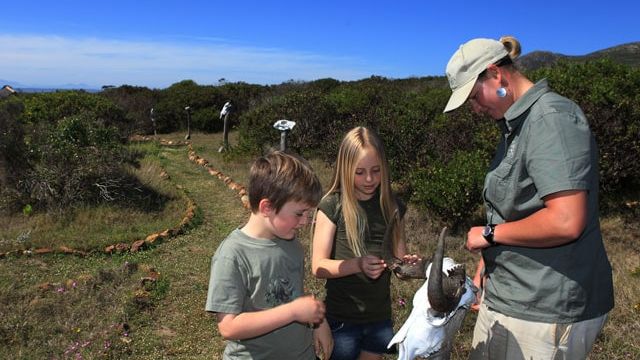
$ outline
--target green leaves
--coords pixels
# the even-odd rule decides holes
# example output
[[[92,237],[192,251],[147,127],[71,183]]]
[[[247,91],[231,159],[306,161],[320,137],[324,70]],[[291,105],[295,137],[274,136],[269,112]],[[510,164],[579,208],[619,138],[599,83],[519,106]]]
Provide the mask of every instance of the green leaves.
[[[557,92],[575,101],[583,110],[594,134],[600,150],[600,168],[601,182],[605,203],[612,198],[640,185],[640,163],[636,160],[640,152],[640,69],[618,64],[607,59],[582,62],[561,62],[555,67],[537,71],[531,75],[535,78],[548,78],[551,87]]]
[[[450,161],[445,163],[436,162],[426,168],[417,168],[411,174],[411,180],[413,187],[412,201],[424,209],[436,215],[450,224],[459,224],[472,214],[480,203],[483,183],[488,164],[488,160],[485,154],[478,150],[469,152],[460,151],[456,152]]]

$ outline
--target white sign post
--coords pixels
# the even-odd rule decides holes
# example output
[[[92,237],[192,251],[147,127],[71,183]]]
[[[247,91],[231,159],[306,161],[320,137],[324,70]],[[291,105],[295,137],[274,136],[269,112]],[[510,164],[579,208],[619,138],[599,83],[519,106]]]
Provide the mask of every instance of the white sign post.
[[[291,130],[292,130],[296,123],[293,121],[283,119],[275,122],[273,126],[275,128],[281,132],[280,143],[280,150],[285,152],[286,148],[286,134]]]

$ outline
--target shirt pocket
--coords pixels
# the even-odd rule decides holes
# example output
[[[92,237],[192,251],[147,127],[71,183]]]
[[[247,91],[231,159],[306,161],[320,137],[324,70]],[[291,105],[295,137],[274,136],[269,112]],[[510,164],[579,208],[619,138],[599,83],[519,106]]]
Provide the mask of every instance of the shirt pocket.
[[[501,202],[505,199],[506,195],[509,191],[510,184],[513,176],[514,164],[508,161],[502,161],[496,168],[487,175],[485,200],[491,203]]]

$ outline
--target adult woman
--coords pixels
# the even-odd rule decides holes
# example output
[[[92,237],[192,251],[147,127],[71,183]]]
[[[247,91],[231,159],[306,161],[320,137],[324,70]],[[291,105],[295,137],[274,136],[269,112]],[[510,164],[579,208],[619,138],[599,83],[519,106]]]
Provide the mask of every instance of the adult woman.
[[[498,122],[503,134],[485,181],[483,195],[486,208],[487,225],[470,228],[467,238],[467,248],[473,252],[481,252],[485,276],[483,298],[474,332],[472,358],[510,359],[527,358],[586,358],[613,305],[612,272],[603,244],[599,224],[598,197],[598,154],[596,145],[583,112],[575,103],[551,91],[545,80],[533,83],[517,70],[512,60],[520,54],[520,43],[511,36],[499,40],[475,39],[464,44],[454,53],[447,66],[447,76],[453,92],[444,111],[449,112],[468,102],[476,113],[486,114]]]

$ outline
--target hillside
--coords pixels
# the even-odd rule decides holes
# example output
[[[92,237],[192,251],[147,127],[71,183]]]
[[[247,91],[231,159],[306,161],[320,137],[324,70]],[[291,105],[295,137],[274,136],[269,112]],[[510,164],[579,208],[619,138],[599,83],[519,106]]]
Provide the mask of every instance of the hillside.
[[[525,54],[516,60],[516,64],[522,69],[528,71],[535,70],[542,67],[551,66],[562,59],[573,61],[581,61],[597,59],[608,57],[616,62],[636,67],[640,66],[640,42],[632,42],[596,51],[585,55],[577,56],[573,56],[545,51],[535,51]]]

